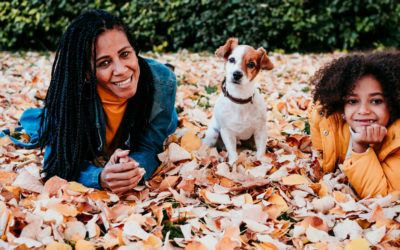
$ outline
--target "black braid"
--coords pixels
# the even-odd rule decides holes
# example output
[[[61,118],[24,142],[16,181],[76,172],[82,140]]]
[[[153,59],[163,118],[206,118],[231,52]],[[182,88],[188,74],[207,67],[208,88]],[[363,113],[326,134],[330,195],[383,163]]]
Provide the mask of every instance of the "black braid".
[[[94,114],[95,101],[98,97],[96,87],[96,65],[93,61],[96,57],[95,44],[97,36],[106,30],[116,28],[124,32],[132,46],[138,52],[129,33],[119,18],[107,12],[100,10],[89,10],[73,20],[63,35],[59,43],[52,69],[50,84],[45,101],[44,114],[41,121],[40,144],[42,149],[46,146],[51,146],[51,151],[44,166],[45,180],[55,175],[68,180],[76,180],[79,176],[81,162],[86,159],[94,159],[96,155],[97,140],[93,138],[97,135],[94,121],[89,114]],[[140,119],[140,127],[145,128],[151,110],[153,91],[152,76],[147,64],[140,58],[142,68],[139,80],[137,93],[133,98],[138,105],[142,102],[142,106],[132,119]]]

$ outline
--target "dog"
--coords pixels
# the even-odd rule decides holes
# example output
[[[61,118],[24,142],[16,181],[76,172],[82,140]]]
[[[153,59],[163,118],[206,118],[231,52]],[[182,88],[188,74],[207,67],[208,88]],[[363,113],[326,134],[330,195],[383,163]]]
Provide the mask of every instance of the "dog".
[[[261,160],[265,153],[267,136],[266,115],[266,107],[263,96],[259,92],[254,79],[261,70],[270,70],[274,67],[263,47],[256,49],[248,45],[238,45],[238,38],[229,38],[224,45],[218,48],[214,54],[218,57],[224,58],[225,62],[225,71],[226,75],[221,87],[222,91],[216,102],[210,124],[205,134],[203,142],[210,146],[214,146],[220,137],[224,144],[228,154],[229,164],[235,163],[238,158],[236,147],[239,140],[247,140],[253,136],[255,141],[257,159]]]

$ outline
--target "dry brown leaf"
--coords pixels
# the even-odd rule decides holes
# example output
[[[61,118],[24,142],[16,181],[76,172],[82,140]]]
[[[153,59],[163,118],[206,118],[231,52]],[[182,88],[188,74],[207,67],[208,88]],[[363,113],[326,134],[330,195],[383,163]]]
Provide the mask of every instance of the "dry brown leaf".
[[[191,154],[177,144],[176,143],[172,143],[169,145],[168,152],[168,158],[171,162],[175,162],[185,160],[190,160],[191,158]]]
[[[301,220],[300,225],[304,227],[306,229],[310,226],[311,226],[316,229],[326,232],[328,232],[330,229],[328,225],[326,224],[324,220],[320,218],[315,216],[310,216],[312,217],[306,217],[302,222]]]
[[[164,178],[159,187],[159,190],[162,191],[166,191],[170,188],[174,188],[177,183],[180,177],[178,176],[166,176],[168,177]]]
[[[199,194],[205,199],[207,203],[220,204],[231,204],[231,200],[228,194],[220,194],[209,192],[208,190],[202,189],[204,190],[200,190]]]

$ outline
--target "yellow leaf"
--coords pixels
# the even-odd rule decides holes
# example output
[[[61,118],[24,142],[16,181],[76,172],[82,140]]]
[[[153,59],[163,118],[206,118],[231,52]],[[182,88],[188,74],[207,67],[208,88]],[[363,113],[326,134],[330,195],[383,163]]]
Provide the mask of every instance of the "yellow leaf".
[[[66,204],[62,204],[58,203],[59,204],[55,204],[49,205],[49,208],[52,208],[57,211],[64,216],[66,216],[75,217],[78,213],[77,209],[74,206]]]
[[[144,240],[143,243],[145,249],[160,249],[162,245],[162,243],[161,239],[151,234],[150,235],[147,239],[148,240]]]
[[[94,250],[96,249],[93,243],[82,239],[81,239],[77,241],[75,247],[76,250]]]
[[[334,190],[333,195],[336,201],[343,203],[347,202],[348,200],[347,196],[343,193],[339,191],[335,191]]]
[[[327,195],[328,195],[328,187],[325,182],[321,180],[319,183],[321,186],[318,192],[319,197],[323,197]]]
[[[274,194],[267,200],[273,204],[278,205],[276,206],[280,209],[281,213],[286,212],[289,208],[287,204],[283,198],[279,195],[278,194]]]
[[[288,176],[282,177],[282,184],[285,185],[295,185],[304,184],[308,184],[310,183],[308,179],[305,177],[301,175],[297,174],[293,174]]]
[[[196,241],[194,241],[190,242],[190,243],[186,245],[185,250],[207,250],[207,247],[201,243]]]
[[[68,187],[67,185],[67,189],[69,189],[69,190],[81,193],[85,193],[90,189],[81,184],[76,182],[69,182]]]
[[[189,152],[191,152],[200,148],[202,144],[202,142],[200,138],[196,136],[196,135],[193,130],[189,130],[189,131],[185,133],[185,134],[181,139],[181,146]]]
[[[358,239],[350,241],[351,242],[347,244],[344,249],[347,250],[368,250],[370,249],[368,241],[365,239],[361,238],[359,239]]]
[[[67,244],[54,241],[52,242],[46,246],[46,250],[72,250],[72,247],[71,246]]]

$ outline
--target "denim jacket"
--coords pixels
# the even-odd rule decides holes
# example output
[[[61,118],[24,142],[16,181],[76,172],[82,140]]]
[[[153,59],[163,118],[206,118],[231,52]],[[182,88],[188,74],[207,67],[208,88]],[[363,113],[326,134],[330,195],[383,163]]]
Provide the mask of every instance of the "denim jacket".
[[[148,180],[159,164],[157,154],[161,152],[163,143],[167,136],[173,133],[177,127],[178,117],[174,106],[176,93],[176,78],[173,72],[166,66],[152,59],[145,59],[149,66],[153,75],[154,93],[154,99],[148,125],[146,129],[139,139],[137,150],[130,153],[130,157],[137,161],[141,167],[147,171],[143,179]],[[19,141],[13,140],[17,145],[27,147],[33,147],[38,145],[38,133],[40,125],[40,121],[41,109],[33,108],[25,111],[21,117],[20,122],[22,126],[31,138],[30,143],[22,143]],[[81,172],[78,181],[86,186],[101,189],[99,181],[99,176],[103,168],[92,164],[88,160],[81,163]],[[105,129],[106,123],[100,100],[98,99],[96,106],[96,123],[99,144],[98,151],[101,152],[104,146],[105,138]],[[44,160],[44,169],[51,149],[48,145],[45,149]],[[0,136],[7,134],[8,130],[4,130]],[[129,148],[129,139],[125,143]]]

